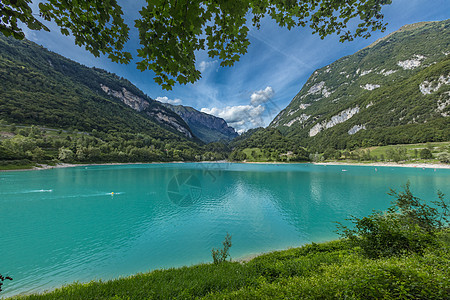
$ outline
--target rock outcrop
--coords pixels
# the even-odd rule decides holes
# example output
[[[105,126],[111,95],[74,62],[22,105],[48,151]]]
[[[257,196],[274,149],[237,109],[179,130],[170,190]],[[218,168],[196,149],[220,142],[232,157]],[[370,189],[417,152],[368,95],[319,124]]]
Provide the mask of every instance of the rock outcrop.
[[[148,98],[148,100],[134,94],[123,87],[119,90],[115,90],[103,84],[100,84],[101,89],[107,94],[116,98],[131,108],[139,112],[142,112],[159,123],[167,126],[181,133],[188,138],[193,138],[193,135],[188,125],[184,122],[182,118],[172,111],[168,109],[158,102]]]

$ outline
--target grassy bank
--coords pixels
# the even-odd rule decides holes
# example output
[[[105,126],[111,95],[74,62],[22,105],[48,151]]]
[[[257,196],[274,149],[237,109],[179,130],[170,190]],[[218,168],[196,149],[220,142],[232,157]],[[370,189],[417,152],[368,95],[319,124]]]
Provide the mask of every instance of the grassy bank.
[[[401,298],[444,299],[450,294],[450,254],[449,249],[450,233],[441,234],[440,245],[427,249],[423,255],[414,254],[387,258],[369,259],[360,254],[359,250],[342,241],[334,241],[325,243],[308,245],[298,248],[261,255],[245,263],[227,262],[216,265],[207,264],[164,270],[160,270],[105,282],[75,283],[45,294],[18,297],[14,299],[189,299],[193,298],[216,299],[284,299],[288,298],[303,299],[344,299],[397,299]]]
[[[0,161],[0,171],[5,170],[5,171],[14,170],[23,170],[32,169],[37,165],[27,160],[19,160],[17,161]]]
[[[379,146],[357,149],[352,151],[348,150],[342,150],[328,149],[321,153],[309,153],[309,160],[313,162],[327,162],[360,163],[372,163],[376,162],[383,163],[418,164],[437,164],[441,163],[446,164],[450,164],[450,142],[429,142],[431,143],[413,144],[404,144],[383,146]],[[270,151],[266,149],[256,148],[246,148],[241,150],[242,156],[247,162],[296,162],[298,157],[292,152],[281,153],[278,151]]]

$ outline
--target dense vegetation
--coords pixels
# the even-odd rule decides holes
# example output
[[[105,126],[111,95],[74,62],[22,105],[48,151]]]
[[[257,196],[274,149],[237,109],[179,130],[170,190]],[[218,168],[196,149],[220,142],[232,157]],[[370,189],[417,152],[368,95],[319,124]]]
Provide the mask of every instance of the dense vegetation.
[[[309,161],[309,152],[304,148],[299,146],[281,134],[280,131],[274,128],[270,128],[264,129],[260,128],[252,131],[243,136],[239,137],[230,144],[235,150],[230,154],[230,160],[266,161]]]
[[[363,255],[369,258],[374,258],[387,257],[396,255],[416,253],[423,254],[427,247],[433,247],[438,245],[437,235],[444,229],[449,226],[450,216],[449,205],[445,202],[443,193],[438,190],[438,200],[433,201],[429,204],[412,194],[408,181],[401,193],[391,189],[392,190],[388,193],[396,199],[393,203],[385,212],[375,211],[370,215],[365,217],[360,218],[353,216],[350,219],[355,228],[350,228],[338,222],[338,226],[340,229],[340,234],[353,246],[360,247]]]
[[[332,148],[327,148],[322,152],[316,152],[297,146],[284,136],[276,129],[268,128],[270,129],[260,129],[250,132],[247,136],[241,137],[233,141],[229,146],[235,148],[228,158],[235,160],[244,160],[256,162],[268,162],[272,161],[287,162],[307,161],[318,162],[347,162],[352,163],[356,162],[361,163],[387,162],[404,163],[439,163],[450,164],[450,142],[434,142],[418,144],[405,144],[360,148],[353,150],[340,150]],[[267,136],[267,132],[273,133]]]
[[[450,150],[447,146],[430,149],[425,145],[417,146],[412,153],[403,146],[382,148],[388,145],[450,141],[450,129],[449,105],[438,111],[435,105],[441,105],[450,91],[449,85],[443,84],[437,92],[424,96],[417,87],[426,80],[433,81],[450,72],[450,59],[444,53],[450,41],[440,36],[450,27],[447,21],[409,27],[382,40],[371,46],[315,72],[292,102],[268,128],[257,128],[237,137],[229,143],[213,143],[207,146],[196,138],[190,139],[172,127],[158,122],[150,112],[154,109],[174,119],[191,132],[185,121],[174,112],[148,97],[128,81],[102,70],[83,66],[48,51],[30,41],[21,41],[0,37],[0,78],[3,83],[0,88],[0,119],[4,125],[0,131],[4,133],[0,140],[0,169],[28,168],[37,163],[53,164],[59,162],[130,162],[216,160],[253,161],[264,162],[273,161],[292,162],[337,160],[362,161],[420,161],[449,163]],[[309,130],[314,123],[328,120],[339,111],[357,105],[361,111],[348,120],[322,131],[313,137],[309,137]],[[102,84],[116,91],[126,90],[150,103],[149,108],[141,112],[135,111],[101,89]],[[400,70],[396,61],[412,58],[417,53],[426,56],[420,67],[412,70]],[[202,125],[193,129],[201,138],[208,141],[227,136],[218,134]],[[322,81],[332,93],[326,98],[321,94],[307,94],[311,87]],[[290,126],[280,125],[292,121],[302,114],[312,115],[305,123],[295,122]],[[370,92],[359,87],[368,83],[376,83],[382,86]],[[364,124],[365,128],[352,135],[348,134],[349,127]],[[388,76],[380,75],[380,68],[397,70]],[[299,110],[302,104],[311,106]]]
[[[177,140],[181,143],[184,136],[169,126],[160,123],[148,113],[152,109],[156,109],[173,118],[188,128],[182,119],[169,109],[148,97],[127,80],[97,68],[89,68],[51,52],[30,41],[18,41],[0,36],[0,79],[3,83],[0,87],[0,118],[10,123],[37,125],[66,129],[71,127],[76,130],[88,132],[94,130],[106,132],[146,133],[154,138]],[[132,94],[149,102],[151,106],[145,111],[138,113],[101,89],[102,84],[113,90],[120,91],[124,88]]]
[[[450,142],[432,142],[434,143],[414,144],[407,144],[384,146],[378,146],[366,148],[362,148],[351,151],[347,150],[342,151],[330,148],[326,149],[322,154],[315,153],[310,155],[311,160],[318,162],[323,161],[376,162],[414,163],[442,163],[446,164],[450,163]]]
[[[19,299],[191,299],[195,298],[208,299],[313,299],[447,299],[450,292],[450,232],[448,228],[448,207],[440,195],[439,210],[411,194],[407,185],[404,192],[394,193],[395,203],[386,214],[375,212],[371,215],[360,219],[354,218],[356,229],[344,228],[343,234],[347,239],[318,244],[312,244],[297,248],[265,254],[246,262],[233,262],[223,260],[214,264],[205,264],[166,270],[160,270],[105,282],[75,283],[48,293],[17,297]],[[224,251],[226,246],[227,238],[224,243]]]
[[[90,163],[123,162],[185,161],[216,160],[226,159],[229,151],[226,145],[219,143],[212,143],[205,145],[200,145],[191,141],[176,142],[178,140],[168,140],[156,139],[150,135],[145,133],[115,132],[105,132],[94,130],[90,132],[77,132],[72,129],[68,130],[10,125],[0,123],[0,169],[29,168],[37,164],[53,164],[61,162],[70,163]]]

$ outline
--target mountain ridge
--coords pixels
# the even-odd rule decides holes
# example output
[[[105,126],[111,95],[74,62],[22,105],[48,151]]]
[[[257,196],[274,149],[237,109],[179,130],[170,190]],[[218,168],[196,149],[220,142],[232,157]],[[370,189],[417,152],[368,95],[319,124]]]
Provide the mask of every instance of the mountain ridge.
[[[180,107],[176,109],[153,99],[148,96],[126,79],[104,70],[95,67],[89,68],[50,51],[28,40],[20,41],[0,36],[0,55],[3,62],[4,72],[0,75],[4,82],[9,82],[4,88],[5,94],[19,91],[23,94],[17,97],[22,97],[25,90],[34,89],[35,93],[41,92],[39,87],[33,87],[29,83],[25,89],[20,81],[10,85],[14,80],[9,76],[11,72],[27,73],[29,69],[31,74],[23,74],[26,80],[30,77],[40,77],[40,83],[44,86],[52,81],[62,93],[62,98],[66,94],[73,94],[73,98],[88,97],[64,90],[70,85],[77,86],[78,90],[82,87],[89,89],[89,96],[104,98],[123,104],[157,125],[176,134],[180,134],[189,140],[207,142],[215,142],[221,140],[230,140],[237,135],[232,128],[228,126],[224,120],[217,117],[196,111],[197,115],[192,113],[186,114],[182,117],[175,111],[184,112]],[[38,125],[49,125],[43,120],[36,119],[30,114],[30,110],[17,108],[17,105],[6,105],[5,113],[0,112],[0,117],[3,116],[11,122],[25,122]],[[9,118],[12,111],[20,111],[19,114],[27,114],[26,118]],[[81,129],[89,131],[93,129],[102,130],[97,126],[91,124],[87,126],[81,125]],[[52,122],[55,127],[61,125],[66,129],[69,124]],[[15,66],[19,66],[24,70],[10,70]],[[200,121],[198,115],[210,122]],[[192,126],[199,137],[191,130],[190,125]],[[70,124],[74,128],[77,124]],[[40,107],[34,103],[34,107]],[[46,114],[42,110],[40,114]],[[62,113],[58,117],[63,118]],[[80,119],[78,123],[84,123]]]
[[[65,118],[64,112],[69,106],[73,112],[89,112],[97,115],[99,120],[108,114],[110,109],[116,110],[110,118],[117,116],[118,107],[113,109],[111,103],[116,103],[135,110],[122,100],[107,93],[101,88],[103,84],[112,90],[127,90],[130,95],[142,102],[148,102],[148,109],[138,114],[152,123],[152,127],[159,126],[177,135],[181,135],[192,140],[193,136],[188,126],[179,116],[150,98],[128,81],[104,70],[96,68],[89,68],[50,51],[28,40],[18,41],[11,38],[6,38],[1,35],[0,40],[0,62],[2,66],[0,77],[3,81],[0,117],[4,118],[10,122],[40,125],[51,125],[65,128],[78,126],[81,130],[89,131],[93,129],[102,130],[101,126],[95,122],[88,122],[84,120],[81,114],[73,115],[73,119]],[[126,118],[131,122],[138,122],[139,117],[130,115]],[[158,112],[166,116],[166,120],[157,116]],[[139,126],[131,126],[139,132]],[[111,129],[104,124],[104,130]],[[129,114],[125,109],[121,113]],[[47,113],[51,109],[53,116]],[[16,100],[21,98],[21,102]]]
[[[289,105],[278,114],[270,124],[268,128],[277,128],[286,136],[306,146],[321,150],[328,147],[341,149],[362,146],[367,146],[387,143],[377,134],[368,134],[383,129],[388,131],[398,126],[399,128],[414,127],[425,129],[424,123],[436,130],[435,137],[426,136],[425,141],[440,140],[450,138],[444,131],[448,126],[450,73],[448,69],[450,49],[450,20],[436,22],[424,22],[417,24],[410,24],[352,55],[346,56],[315,71]],[[419,142],[422,138],[413,134],[411,139],[399,138],[394,140],[401,143]],[[382,100],[390,95],[395,97],[390,98],[398,107],[384,108],[391,105]],[[399,90],[408,90],[408,95],[403,95]]]

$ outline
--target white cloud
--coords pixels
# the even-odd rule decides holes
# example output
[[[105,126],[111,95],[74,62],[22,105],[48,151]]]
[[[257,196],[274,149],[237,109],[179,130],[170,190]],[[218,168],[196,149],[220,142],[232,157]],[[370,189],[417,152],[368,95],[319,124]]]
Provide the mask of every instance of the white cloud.
[[[218,60],[214,60],[212,61],[201,61],[198,66],[199,71],[202,72],[203,72],[210,67],[216,64],[217,62],[218,64]]]
[[[239,133],[243,133],[247,130],[252,128],[265,126],[273,117],[271,114],[273,109],[268,103],[270,99],[272,99],[275,93],[272,87],[268,86],[263,90],[259,90],[252,93],[250,97],[250,103],[247,105],[228,106],[224,108],[220,108],[214,107],[210,109],[208,108],[202,108],[201,111],[205,113],[210,114],[222,118]]]
[[[274,91],[272,87],[268,86],[263,90],[260,90],[255,92],[251,95],[250,100],[251,105],[255,106],[261,104],[263,104],[270,100],[274,95]]]
[[[241,133],[251,128],[259,127],[260,126],[264,126],[263,117],[265,107],[261,105],[256,106],[250,105],[240,105],[236,106],[228,106],[224,108],[220,109],[215,107],[210,109],[206,108],[202,108],[201,111],[208,114],[214,115],[218,117],[222,118],[231,126]]]
[[[169,99],[169,98],[165,96],[163,97],[158,97],[154,100],[164,103],[166,103],[174,105],[179,105],[183,102],[182,101],[181,99]]]
[[[26,39],[30,40],[34,42],[39,43],[39,38],[37,36],[35,31],[29,29],[28,27],[24,26],[22,29],[25,35]]]

